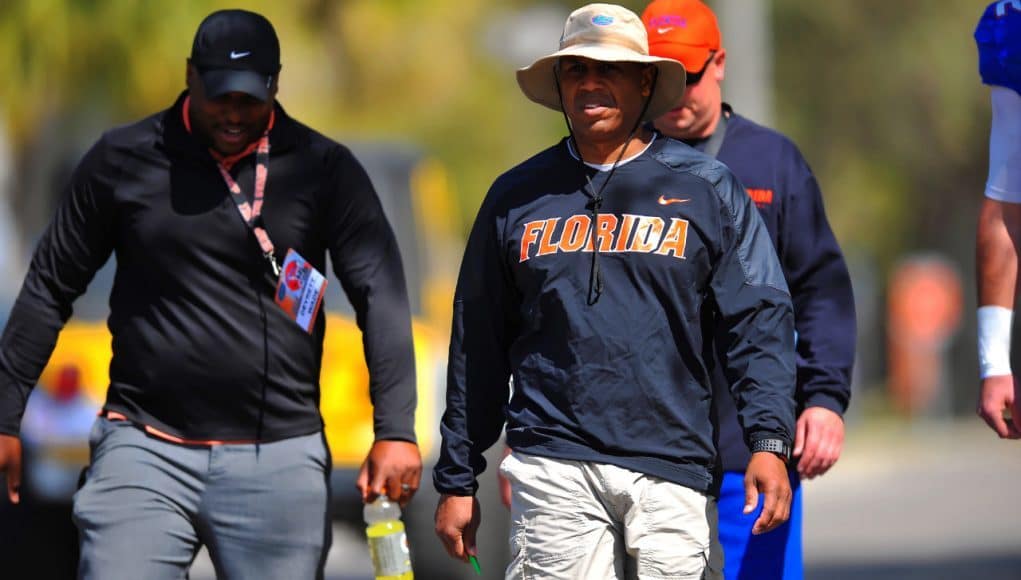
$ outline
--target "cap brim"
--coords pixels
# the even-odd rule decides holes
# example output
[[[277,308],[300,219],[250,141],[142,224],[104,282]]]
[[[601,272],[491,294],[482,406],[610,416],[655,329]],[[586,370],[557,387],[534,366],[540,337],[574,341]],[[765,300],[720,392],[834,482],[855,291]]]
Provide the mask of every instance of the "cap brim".
[[[656,42],[650,41],[649,47],[650,53],[654,54],[661,57],[668,58],[681,62],[685,67],[686,71],[693,72],[699,72],[703,69],[709,58],[710,53],[714,51],[708,46],[696,46],[681,44],[673,42]]]
[[[686,74],[683,64],[672,59],[649,56],[618,47],[602,45],[575,45],[539,59],[530,66],[517,71],[517,81],[524,94],[532,101],[558,111],[562,109],[553,68],[558,58],[566,56],[576,56],[604,62],[632,62],[655,65],[659,71],[653,95],[642,121],[654,120],[679,105],[684,95]]]
[[[201,76],[206,96],[210,98],[215,98],[228,93],[235,92],[244,93],[264,102],[270,99],[270,87],[273,77],[248,70],[215,69],[202,72]]]

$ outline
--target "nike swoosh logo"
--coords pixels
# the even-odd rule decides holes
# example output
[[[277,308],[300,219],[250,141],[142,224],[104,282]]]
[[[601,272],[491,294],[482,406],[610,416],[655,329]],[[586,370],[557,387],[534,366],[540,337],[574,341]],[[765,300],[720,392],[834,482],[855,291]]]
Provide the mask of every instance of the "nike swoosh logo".
[[[234,60],[242,58],[250,55],[252,51],[239,52],[231,51],[230,56],[231,59]]]
[[[665,34],[670,31],[674,27],[666,27],[664,28],[657,28],[658,35],[659,34]]]
[[[662,195],[658,199],[658,203],[661,205],[667,205],[675,203],[684,203],[690,201],[690,198],[667,198]]]

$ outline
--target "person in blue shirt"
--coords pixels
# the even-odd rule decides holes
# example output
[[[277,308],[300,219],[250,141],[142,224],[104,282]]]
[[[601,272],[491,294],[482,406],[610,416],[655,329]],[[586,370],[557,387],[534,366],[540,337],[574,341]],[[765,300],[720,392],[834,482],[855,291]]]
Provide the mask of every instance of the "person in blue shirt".
[[[649,34],[650,54],[680,60],[689,72],[684,99],[676,108],[659,117],[654,124],[664,135],[681,140],[723,161],[744,185],[761,215],[777,252],[792,298],[797,335],[797,423],[790,478],[794,496],[790,521],[767,535],[754,535],[754,514],[745,513],[745,477],[750,453],[743,438],[732,398],[721,375],[715,380],[714,405],[718,414],[723,475],[719,506],[720,532],[725,558],[724,575],[731,580],[747,578],[792,580],[803,577],[801,540],[802,510],[800,480],[825,474],[839,458],[844,438],[843,414],[848,406],[856,336],[854,304],[848,269],[826,217],[817,181],[796,146],[785,136],[736,114],[721,98],[727,55],[714,13],[700,0],[655,0],[642,13]]]
[[[1011,370],[1010,346],[1014,304],[1017,298],[1018,253],[1017,240],[1021,239],[1021,93],[1021,1],[993,1],[983,12],[974,34],[978,49],[980,74],[984,84],[990,85],[992,112],[989,151],[989,172],[977,227],[978,343],[981,382],[977,413],[1002,439],[1021,439],[1021,392]]]
[[[432,473],[440,498],[434,526],[450,556],[467,561],[474,553],[481,508],[474,497],[485,462],[481,453],[499,439],[506,418],[508,444],[513,451],[499,466],[511,485],[511,557],[506,578],[720,578],[716,525],[717,452],[712,417],[712,361],[716,346],[752,451],[745,491],[752,509],[761,493],[765,507],[755,520],[756,533],[771,530],[787,520],[790,494],[786,465],[794,429],[794,325],[789,293],[765,226],[744,189],[724,165],[682,143],[658,136],[646,123],[674,108],[684,93],[684,68],[674,60],[648,56],[646,30],[637,15],[617,5],[593,4],[574,11],[567,20],[558,51],[517,72],[519,86],[529,99],[564,114],[571,135],[497,178],[483,202],[468,241],[457,284],[440,457]]]

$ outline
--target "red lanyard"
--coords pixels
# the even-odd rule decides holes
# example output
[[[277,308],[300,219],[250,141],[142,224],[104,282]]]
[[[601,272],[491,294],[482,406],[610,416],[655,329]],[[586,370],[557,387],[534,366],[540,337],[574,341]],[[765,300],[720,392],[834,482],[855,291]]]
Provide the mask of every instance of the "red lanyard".
[[[268,260],[275,276],[280,276],[280,268],[275,258],[274,251],[274,246],[267,233],[258,220],[262,210],[266,182],[268,175],[268,165],[270,146],[268,132],[259,139],[256,150],[254,196],[251,205],[244,195],[239,185],[230,174],[224,163],[216,163],[243,220],[252,230],[263,252],[264,257]]]

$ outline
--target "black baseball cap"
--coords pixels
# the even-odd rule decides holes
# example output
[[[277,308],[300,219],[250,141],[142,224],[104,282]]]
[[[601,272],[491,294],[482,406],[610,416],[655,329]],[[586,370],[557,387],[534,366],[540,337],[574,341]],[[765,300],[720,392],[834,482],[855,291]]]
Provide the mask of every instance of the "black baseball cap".
[[[281,68],[279,42],[272,24],[262,15],[249,11],[234,9],[214,12],[205,18],[199,26],[194,39],[190,61],[198,70],[208,97],[213,98],[231,92],[243,92],[265,102],[270,98],[269,87]]]

